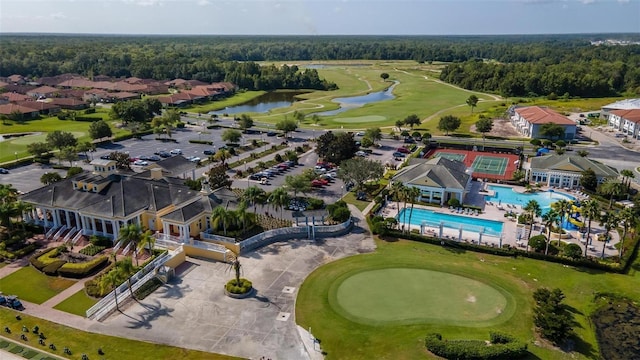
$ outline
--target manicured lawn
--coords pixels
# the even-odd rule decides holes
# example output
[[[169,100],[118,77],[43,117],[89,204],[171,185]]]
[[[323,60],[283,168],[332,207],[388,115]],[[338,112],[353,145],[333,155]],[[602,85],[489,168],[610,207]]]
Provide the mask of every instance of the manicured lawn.
[[[612,292],[640,301],[640,280],[635,271],[632,275],[613,274],[528,259],[500,257],[408,241],[401,240],[392,242],[377,241],[378,249],[374,253],[350,257],[326,265],[313,272],[301,286],[296,303],[296,320],[304,328],[312,328],[313,335],[320,339],[323,350],[327,352],[327,359],[370,359],[374,358],[425,359],[424,336],[430,332],[439,332],[448,339],[486,339],[490,330],[500,330],[511,334],[527,343],[532,354],[531,359],[595,359],[599,357],[594,332],[588,317],[595,308],[592,295],[597,292]],[[539,287],[562,288],[576,321],[575,353],[564,353],[552,348],[544,342],[535,344],[539,339],[533,331],[532,311],[533,307],[532,292]],[[508,300],[500,316],[488,319],[476,318],[477,322],[464,325],[454,325],[464,308],[446,309],[446,302],[439,293],[446,294],[452,303],[466,301],[473,295],[476,301],[494,292],[488,289],[495,289]],[[364,280],[353,277],[369,270],[390,269],[422,269],[461,276],[472,284],[481,283],[488,287],[478,287],[478,296],[464,292],[474,288],[466,285],[458,290],[451,279],[427,280],[417,273],[401,276],[400,280],[370,272],[375,279]],[[391,316],[387,314],[375,314],[375,309],[385,308],[397,312],[399,323],[393,324],[386,319],[384,324],[373,325],[377,319],[371,317]],[[380,292],[386,290],[393,303],[385,304]],[[478,312],[467,312],[469,317],[490,311],[485,309]],[[409,321],[407,307],[416,316]],[[349,285],[349,279],[355,279],[360,285]],[[416,299],[406,299],[397,293],[410,295]],[[359,309],[355,302],[359,302],[364,309]],[[437,309],[450,314],[439,314]],[[367,295],[379,297],[370,300]],[[420,297],[423,290],[428,294]],[[343,296],[351,299],[340,300]]]
[[[231,97],[217,101],[210,102],[205,104],[197,105],[191,105],[179,110],[183,111],[194,112],[203,114],[212,111],[224,109],[226,107],[237,105],[244,103],[265,93],[265,91],[247,91],[237,93]]]
[[[55,277],[46,276],[30,266],[27,266],[1,279],[0,280],[0,290],[5,294],[13,294],[26,301],[38,304],[42,303],[74,284],[76,281]]]
[[[201,360],[235,359],[229,356],[184,349],[160,344],[138,341],[81,331],[62,325],[26,315],[21,313],[21,320],[16,320],[15,316],[18,312],[5,308],[0,308],[0,325],[7,326],[12,330],[11,334],[3,333],[3,335],[16,343],[24,342],[20,339],[22,326],[32,329],[36,324],[46,336],[46,344],[54,343],[57,349],[53,351],[43,347],[42,352],[49,351],[61,357],[65,357],[63,351],[64,347],[68,347],[73,352],[72,359],[80,359],[80,354],[86,353],[90,359],[99,358],[125,360],[137,360],[178,359]],[[27,334],[31,346],[40,347],[33,338],[33,334]],[[104,356],[97,355],[97,348],[103,349]]]
[[[368,206],[370,202],[369,201],[365,201],[357,200],[354,192],[349,192],[341,199],[343,200],[347,203],[355,205],[360,211],[364,211],[364,209]]]
[[[70,297],[60,303],[53,308],[63,311],[84,317],[86,316],[86,311],[91,307],[97,303],[97,300],[90,297],[85,294],[84,290],[81,290],[76,293]]]

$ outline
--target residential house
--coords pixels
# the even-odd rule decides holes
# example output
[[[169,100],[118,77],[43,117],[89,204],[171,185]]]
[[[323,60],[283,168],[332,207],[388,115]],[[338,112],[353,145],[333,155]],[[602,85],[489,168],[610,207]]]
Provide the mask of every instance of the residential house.
[[[409,187],[419,188],[420,192],[419,198],[416,200],[443,205],[447,203],[450,199],[455,198],[464,203],[466,196],[471,189],[472,173],[472,169],[465,166],[462,162],[450,160],[442,157],[438,157],[429,160],[421,159],[412,159],[409,165],[403,168],[394,175],[391,183],[400,182]]]
[[[39,117],[39,111],[35,109],[15,104],[4,104],[0,106],[0,115],[7,116],[11,116],[16,113],[22,114],[23,119],[31,119]]]
[[[42,115],[52,115],[56,114],[61,111],[60,105],[52,104],[47,102],[41,101],[22,101],[17,103],[19,105],[33,109],[38,111]]]
[[[53,98],[49,103],[57,105],[63,109],[68,110],[80,110],[88,108],[88,103],[74,98]]]
[[[173,94],[169,96],[159,97],[158,96],[158,100],[166,107],[180,107],[189,104],[206,100],[206,98],[200,95],[193,94],[188,92],[181,92],[179,93]]]
[[[559,188],[568,188],[572,189],[581,187],[580,182],[583,171],[591,169],[595,172],[598,182],[601,183],[611,178],[615,178],[619,175],[616,170],[604,164],[587,158],[576,155],[565,154],[560,155],[554,154],[545,156],[529,158],[529,161],[523,164],[523,169],[525,172],[525,177],[529,182],[536,183]]]
[[[0,97],[8,102],[15,103],[22,101],[27,101],[32,100],[32,98],[26,95],[18,93],[10,92],[7,92],[0,94]]]
[[[56,96],[60,89],[48,86],[42,86],[28,91],[26,94],[27,95],[37,99],[42,98],[48,98]]]
[[[8,77],[7,78],[7,82],[17,85],[22,85],[26,84],[26,79],[21,75],[15,74]]]
[[[161,168],[154,168],[145,174],[122,174],[117,171],[115,160],[92,160],[93,172],[85,171],[70,178],[43,187],[21,196],[21,200],[32,205],[34,209],[23,215],[25,221],[43,225],[46,229],[65,227],[86,235],[96,234],[118,240],[120,228],[127,224],[136,224],[156,232],[175,236],[181,241],[187,241],[193,237],[199,237],[200,233],[210,229],[210,218],[212,210],[218,206],[235,208],[238,198],[226,189],[201,192],[190,189],[177,179],[163,176]],[[229,200],[234,196],[234,201]]]
[[[640,97],[635,99],[626,99],[615,102],[601,107],[601,117],[608,120],[610,115],[612,111],[617,110],[627,110],[640,109]]]
[[[610,126],[626,135],[631,135],[631,137],[636,139],[640,139],[640,108],[636,109],[620,110],[612,110],[608,115],[608,122],[609,126]]]
[[[560,114],[546,107],[534,106],[518,107],[510,109],[511,117],[511,122],[519,133],[526,137],[533,138],[541,138],[540,129],[544,124],[553,123],[563,127],[565,131],[563,139],[570,140],[575,138],[577,130],[577,126],[575,122]]]

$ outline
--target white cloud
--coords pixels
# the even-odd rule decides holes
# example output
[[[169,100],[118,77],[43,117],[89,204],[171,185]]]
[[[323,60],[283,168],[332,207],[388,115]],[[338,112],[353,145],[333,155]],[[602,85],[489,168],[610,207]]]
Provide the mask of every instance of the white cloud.
[[[197,3],[197,5],[202,6],[210,5],[211,3],[210,1],[206,0],[198,0]]]

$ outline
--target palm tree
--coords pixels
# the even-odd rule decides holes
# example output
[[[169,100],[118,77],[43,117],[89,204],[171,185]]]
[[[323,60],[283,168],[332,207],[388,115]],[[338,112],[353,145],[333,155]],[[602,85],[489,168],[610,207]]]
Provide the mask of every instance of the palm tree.
[[[634,172],[632,170],[626,169],[624,169],[620,171],[620,174],[623,178],[623,184],[626,184],[627,190],[628,192],[630,189],[630,185],[632,177],[633,178],[635,178]]]
[[[406,219],[407,217],[407,201],[410,197],[409,193],[410,189],[410,187],[404,186],[401,192],[400,191],[400,196],[403,202],[404,202],[403,221],[402,228],[404,234],[405,228],[408,232],[409,227],[407,227]]]
[[[127,283],[132,299],[135,298],[132,290],[131,281],[131,275],[135,272],[136,268],[132,263],[131,258],[125,258],[116,264],[116,268],[110,271],[121,272],[117,275],[121,275],[126,276]]]
[[[227,233],[227,227],[233,222],[234,218],[232,212],[228,211],[228,210],[221,206],[217,206],[212,212],[211,219],[211,224],[213,229],[217,229],[222,225],[223,229],[223,233],[226,237]]]
[[[265,191],[262,189],[254,185],[255,186],[252,186],[248,187],[242,195],[242,199],[246,201],[254,207],[254,215],[257,211],[256,206],[258,202],[259,204],[260,199],[264,197]]]
[[[529,232],[527,237],[527,241],[530,239],[533,228],[535,222],[535,218],[541,215],[541,208],[539,203],[535,200],[531,200],[523,207],[523,211],[524,210],[531,215],[531,222]]]
[[[227,149],[219,149],[213,156],[216,161],[221,161],[224,166],[226,164],[226,160],[231,158],[232,155],[231,154]]]
[[[585,257],[587,257],[587,253],[588,245],[590,245],[591,222],[599,217],[599,205],[596,200],[590,199],[591,200],[586,200],[582,202],[581,209],[581,214],[587,221],[587,229],[585,241]]]
[[[14,205],[15,210],[16,214],[19,218],[19,220],[22,226],[22,229],[25,230],[25,225],[23,217],[25,213],[33,209],[32,205],[19,200],[19,201],[15,202]]]
[[[132,244],[134,250],[136,249],[140,240],[142,232],[142,228],[138,224],[132,223],[133,224],[128,224],[121,227],[119,231],[119,240],[123,241],[123,245],[126,244]],[[131,256],[135,256],[136,266],[138,266],[138,262],[137,253],[133,251]]]
[[[559,224],[558,247],[560,247],[560,243],[562,234],[562,225],[566,215],[571,210],[573,203],[565,199],[562,199],[558,201],[551,204],[551,207],[556,210],[559,215]]]
[[[151,231],[152,230],[148,230],[141,234],[141,236],[139,244],[138,243],[139,249],[143,249],[146,246],[150,256],[154,255],[153,254],[152,250],[155,245],[156,240]]]
[[[545,255],[549,254],[548,253],[549,245],[551,241],[551,231],[553,226],[558,223],[559,218],[559,214],[554,210],[553,209],[545,213],[542,217],[542,221],[547,230],[547,235],[545,251]]]
[[[400,202],[402,198],[402,196],[403,190],[405,186],[402,182],[397,181],[392,183],[389,191],[389,195],[392,199],[395,198],[397,202],[397,208],[399,214],[400,208]]]
[[[618,213],[618,218],[623,228],[623,232],[620,243],[619,248],[619,256],[621,260],[622,258],[624,246],[624,241],[629,230],[635,227],[638,221],[632,208],[626,206],[623,210]]]
[[[410,187],[407,193],[408,196],[411,204],[409,219],[409,224],[411,224],[412,215],[414,207],[416,200],[420,195],[420,191],[418,188],[414,187]]]
[[[598,190],[601,194],[609,196],[610,199],[608,208],[611,209],[613,202],[613,198],[623,193],[623,184],[616,179],[611,179],[601,184]]]
[[[116,287],[118,286],[119,276],[118,272],[115,267],[113,270],[103,275],[100,279],[99,286],[102,293],[106,291],[111,288],[113,288],[114,296],[116,305],[116,309],[119,310]]]
[[[247,209],[247,205],[245,201],[241,201],[238,208],[236,210],[233,215],[234,215],[238,223],[243,225],[242,226],[243,232],[246,231],[247,225],[252,224],[254,220],[255,216],[255,214],[248,213],[246,210]]]
[[[282,212],[283,208],[287,206],[290,202],[290,198],[287,192],[284,188],[281,187],[276,189],[269,195],[268,202],[272,204],[275,209],[280,209],[281,215],[280,217],[282,218]]]
[[[617,214],[610,211],[606,211],[601,214],[600,219],[600,226],[604,226],[605,230],[605,238],[603,242],[603,245],[601,257],[604,258],[605,251],[606,245],[609,239],[610,232],[618,226],[619,219]]]

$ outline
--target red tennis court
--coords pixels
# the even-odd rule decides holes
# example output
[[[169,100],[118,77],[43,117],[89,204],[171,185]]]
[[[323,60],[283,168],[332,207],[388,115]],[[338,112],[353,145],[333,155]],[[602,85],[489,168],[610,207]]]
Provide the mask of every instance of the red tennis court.
[[[463,162],[466,166],[474,168],[473,177],[477,178],[497,180],[511,180],[513,177],[513,173],[517,170],[519,157],[518,155],[501,153],[473,151],[450,149],[436,149],[427,151],[424,158],[440,157],[444,157],[451,160],[457,160]]]

